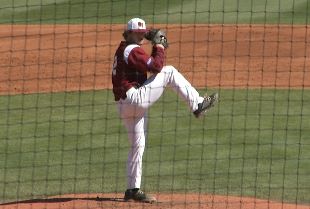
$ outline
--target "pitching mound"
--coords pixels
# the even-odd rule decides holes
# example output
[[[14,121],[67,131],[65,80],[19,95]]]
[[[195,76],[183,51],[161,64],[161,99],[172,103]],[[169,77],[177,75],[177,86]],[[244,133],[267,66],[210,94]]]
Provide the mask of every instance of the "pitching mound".
[[[81,194],[77,195],[70,195],[56,196],[45,199],[38,199],[22,201],[17,203],[8,203],[0,205],[0,209],[61,209],[84,209],[89,208],[93,209],[112,208],[130,208],[141,209],[139,208],[161,209],[174,208],[172,209],[183,208],[194,209],[198,208],[211,209],[274,209],[309,209],[309,206],[301,205],[288,204],[252,198],[239,197],[196,194],[157,194],[158,203],[152,204],[132,202],[124,202],[122,198],[124,194]]]

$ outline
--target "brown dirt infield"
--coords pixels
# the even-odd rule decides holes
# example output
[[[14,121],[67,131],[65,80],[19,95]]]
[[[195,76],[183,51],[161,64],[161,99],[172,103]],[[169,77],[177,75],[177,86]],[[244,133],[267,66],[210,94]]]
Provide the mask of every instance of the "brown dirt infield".
[[[310,207],[305,205],[300,205],[288,204],[271,201],[252,198],[227,196],[196,194],[157,194],[156,196],[159,202],[154,204],[131,202],[125,202],[121,199],[123,194],[91,194],[87,195],[79,194],[72,195],[56,196],[45,199],[40,199],[32,200],[16,203],[11,203],[0,205],[0,209],[100,209],[123,208],[131,208],[140,209],[144,208],[153,209],[165,209],[169,208],[176,209],[184,208],[193,209],[268,209],[309,209]]]
[[[167,64],[173,65],[189,79],[195,87],[252,88],[262,87],[279,88],[310,88],[310,26],[301,26],[237,25],[166,25],[161,28],[166,29],[169,37],[170,47],[167,52]],[[117,25],[0,25],[0,68],[1,72],[0,85],[0,94],[10,94],[44,92],[72,91],[111,88],[110,73],[114,52],[121,38],[123,26]],[[145,45],[146,50],[150,49],[149,45]],[[161,27],[160,24],[153,27]]]
[[[170,46],[167,52],[167,64],[173,65],[183,73],[195,87],[247,88],[310,88],[310,26],[230,25],[166,25],[161,27],[167,30]],[[117,25],[0,25],[0,68],[1,72],[0,85],[0,94],[5,95],[25,93],[73,91],[111,88],[110,73],[114,52],[121,38],[123,26]],[[278,209],[309,209],[309,206],[287,204],[251,198],[194,194],[156,194],[161,203],[155,204],[124,203],[120,199],[123,194],[88,194],[86,195],[69,195],[39,200],[32,200],[4,205],[0,205],[0,209],[23,209],[30,208],[35,209],[44,208],[48,209],[57,208],[71,209],[76,208],[186,208],[238,209]],[[145,50],[150,50],[149,45],[145,45]]]

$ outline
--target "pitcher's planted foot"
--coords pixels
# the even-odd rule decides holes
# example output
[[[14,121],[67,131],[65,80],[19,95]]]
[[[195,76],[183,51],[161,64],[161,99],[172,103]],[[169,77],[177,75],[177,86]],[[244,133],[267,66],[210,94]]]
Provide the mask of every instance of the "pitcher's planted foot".
[[[139,190],[131,189],[127,189],[125,192],[124,200],[127,201],[131,201],[131,200],[139,202],[148,203],[155,203],[157,201],[156,198],[150,195],[145,194],[142,190],[138,189]]]

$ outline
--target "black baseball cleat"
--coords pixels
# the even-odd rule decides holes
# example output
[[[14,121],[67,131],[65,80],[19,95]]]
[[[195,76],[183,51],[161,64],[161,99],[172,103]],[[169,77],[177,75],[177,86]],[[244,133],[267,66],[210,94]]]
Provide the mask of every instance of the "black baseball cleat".
[[[125,192],[124,200],[127,201],[131,201],[131,200],[139,202],[148,203],[155,203],[157,201],[155,197],[145,194],[142,190],[138,189],[138,190],[131,189],[127,189]]]
[[[218,102],[218,97],[219,99],[218,93],[213,93],[213,94],[209,96],[205,95],[203,102],[198,104],[198,109],[192,113],[194,114],[196,118],[198,118],[202,115],[208,110],[212,107]]]

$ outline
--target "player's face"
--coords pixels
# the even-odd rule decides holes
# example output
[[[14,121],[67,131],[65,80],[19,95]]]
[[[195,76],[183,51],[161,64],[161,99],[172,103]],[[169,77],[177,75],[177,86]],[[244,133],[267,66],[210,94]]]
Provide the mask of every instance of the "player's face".
[[[133,35],[133,39],[136,44],[142,45],[144,40],[144,34],[146,33],[140,32],[136,32],[132,33]]]

